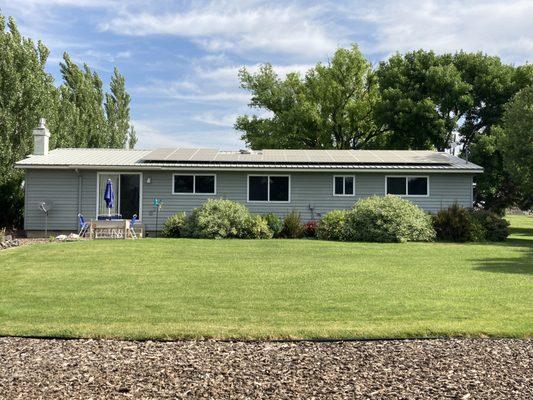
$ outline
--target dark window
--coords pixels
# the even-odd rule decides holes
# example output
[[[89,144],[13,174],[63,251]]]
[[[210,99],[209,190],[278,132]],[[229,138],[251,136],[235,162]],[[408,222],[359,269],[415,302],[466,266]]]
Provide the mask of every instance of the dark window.
[[[355,193],[355,184],[353,176],[335,176],[334,179],[334,195],[344,196],[342,195],[353,196]]]
[[[195,193],[202,194],[215,194],[215,175],[195,175]]]
[[[248,201],[261,201],[284,202],[289,202],[289,176],[249,176]]]
[[[428,193],[428,185],[427,178],[425,177],[409,177],[408,180],[408,194],[411,195],[427,195]]]
[[[270,176],[270,201],[289,201],[289,178],[285,176],[284,177],[276,176]]]
[[[268,176],[249,176],[249,201],[268,201]]]
[[[405,195],[406,193],[406,178],[404,177],[387,177],[387,194],[401,195]]]
[[[344,181],[343,177],[335,177],[335,194],[338,195],[343,195],[343,181]]]
[[[194,176],[192,175],[174,175],[174,193],[193,193],[194,189]]]
[[[352,177],[344,177],[344,194],[347,195],[353,195],[354,193],[354,178]]]

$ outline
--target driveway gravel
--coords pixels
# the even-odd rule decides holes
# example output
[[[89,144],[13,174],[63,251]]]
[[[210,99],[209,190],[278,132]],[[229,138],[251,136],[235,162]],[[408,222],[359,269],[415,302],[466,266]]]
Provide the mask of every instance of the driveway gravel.
[[[533,399],[533,340],[478,339],[332,342],[230,342],[212,341],[136,342],[105,340],[69,340],[0,338],[0,399],[43,399],[136,398],[150,399],[173,398],[289,398],[436,399]]]

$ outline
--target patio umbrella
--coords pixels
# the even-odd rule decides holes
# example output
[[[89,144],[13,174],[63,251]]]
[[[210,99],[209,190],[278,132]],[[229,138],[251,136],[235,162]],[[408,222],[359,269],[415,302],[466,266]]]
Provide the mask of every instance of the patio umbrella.
[[[107,181],[104,194],[104,200],[108,209],[108,214],[110,217],[111,213],[111,208],[113,208],[114,200],[114,194],[112,181],[111,179],[107,179]]]

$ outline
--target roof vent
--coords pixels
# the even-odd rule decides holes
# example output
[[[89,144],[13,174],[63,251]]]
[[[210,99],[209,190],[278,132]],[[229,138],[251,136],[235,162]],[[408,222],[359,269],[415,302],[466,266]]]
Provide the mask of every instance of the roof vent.
[[[252,150],[248,149],[242,149],[238,151],[242,154],[252,154],[253,152]]]

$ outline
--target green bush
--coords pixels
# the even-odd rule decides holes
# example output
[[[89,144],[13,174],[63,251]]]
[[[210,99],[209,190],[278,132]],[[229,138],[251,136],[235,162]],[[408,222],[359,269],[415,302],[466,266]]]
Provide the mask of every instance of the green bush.
[[[222,199],[210,199],[201,206],[193,210],[191,214],[186,218],[182,236],[200,238],[266,238],[273,236],[265,220],[259,216],[252,216],[246,207],[239,203],[233,201]]]
[[[431,216],[425,213],[421,208],[406,200],[394,195],[386,196],[374,196],[360,200],[355,204],[352,210],[348,212],[346,222],[346,239],[354,241],[381,242],[431,241],[436,237],[432,224]]]
[[[162,235],[165,237],[172,237],[174,238],[181,237],[183,233],[183,228],[185,224],[186,219],[186,215],[184,212],[180,212],[173,215],[166,220],[163,226]]]
[[[286,215],[283,222],[283,226],[281,236],[287,238],[302,238],[304,235],[305,229],[301,221],[300,215],[297,211],[292,211]]]
[[[509,236],[509,222],[495,213],[487,210],[477,209],[479,210],[471,210],[470,215],[474,226],[479,226],[483,236],[478,235],[476,238],[473,234],[472,236],[472,241],[480,241],[484,240],[489,241],[503,241]]]
[[[243,229],[239,236],[240,238],[253,239],[269,239],[273,237],[273,233],[268,224],[265,218],[259,215],[251,215],[245,222]]]
[[[437,235],[438,240],[458,242],[464,242],[471,241],[474,236],[475,236],[477,240],[483,240],[484,234],[480,225],[473,225],[469,211],[456,203],[449,207],[450,208],[440,210],[433,218],[433,225]]]
[[[281,234],[283,227],[283,221],[277,215],[273,213],[269,213],[264,216],[264,218],[273,234],[273,237],[279,237]]]
[[[475,210],[470,210],[455,204],[450,207],[440,211],[434,218],[434,226],[439,240],[461,242],[474,241],[472,242],[489,241],[504,241],[509,234],[509,223],[497,214],[493,212],[481,209]]]
[[[323,216],[320,220],[317,227],[317,235],[319,239],[324,240],[344,240],[345,236],[345,225],[347,213],[347,210],[332,210]]]

